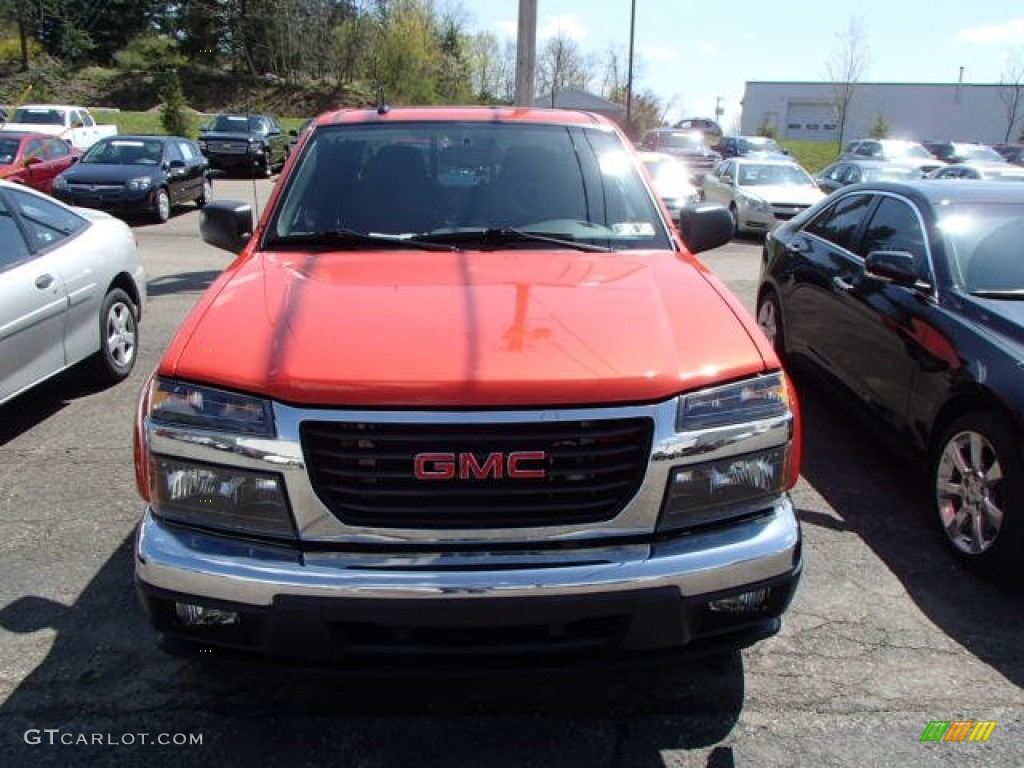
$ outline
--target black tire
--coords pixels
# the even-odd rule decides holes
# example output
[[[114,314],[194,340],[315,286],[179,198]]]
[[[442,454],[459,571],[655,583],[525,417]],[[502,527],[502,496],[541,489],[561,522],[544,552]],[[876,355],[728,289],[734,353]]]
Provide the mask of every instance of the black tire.
[[[203,208],[206,204],[212,200],[213,190],[212,180],[208,179],[204,179],[202,186],[202,190],[199,197],[197,197],[195,201],[198,208]]]
[[[756,312],[757,323],[771,343],[780,360],[784,360],[786,351],[785,342],[785,334],[782,317],[781,306],[777,295],[773,289],[767,289],[759,299]]]
[[[100,349],[94,356],[92,366],[96,380],[103,384],[114,384],[128,377],[133,369],[137,357],[138,347],[138,309],[128,294],[120,288],[113,288],[106,294],[99,313]]]
[[[155,192],[154,203],[153,218],[156,223],[164,223],[170,218],[171,206],[169,194],[166,188],[161,187]]]
[[[731,239],[735,239],[741,234],[738,215],[738,211],[735,204],[730,204],[729,211],[732,221],[733,226]]]
[[[1024,582],[1024,573],[1019,565],[1024,555],[1024,466],[1021,454],[1021,437],[1005,418],[992,410],[965,414],[950,425],[935,444],[930,477],[935,494],[937,519],[952,550],[959,559],[978,572],[1018,583]]]
[[[272,158],[268,152],[260,163],[257,170],[260,177],[265,178],[271,178],[273,174]]]

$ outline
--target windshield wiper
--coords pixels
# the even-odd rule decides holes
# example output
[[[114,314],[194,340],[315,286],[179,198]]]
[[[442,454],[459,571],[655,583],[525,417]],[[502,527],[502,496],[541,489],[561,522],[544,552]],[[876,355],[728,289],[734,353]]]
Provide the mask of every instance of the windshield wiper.
[[[404,247],[432,251],[451,251],[458,250],[455,246],[415,239],[413,235],[392,235],[377,233],[363,232],[346,228],[337,228],[315,232],[301,232],[268,238],[265,244],[267,248],[283,246],[327,247],[368,245],[375,247]]]
[[[613,252],[611,248],[576,240],[572,235],[564,234],[555,235],[547,233],[534,232],[505,227],[441,232],[416,236],[416,241],[427,243],[447,242],[454,243],[478,243],[490,247],[495,247],[512,242],[537,242],[564,247],[587,252]]]
[[[1009,299],[1024,299],[1024,289],[983,289],[981,290],[971,291],[970,295],[982,298]]]

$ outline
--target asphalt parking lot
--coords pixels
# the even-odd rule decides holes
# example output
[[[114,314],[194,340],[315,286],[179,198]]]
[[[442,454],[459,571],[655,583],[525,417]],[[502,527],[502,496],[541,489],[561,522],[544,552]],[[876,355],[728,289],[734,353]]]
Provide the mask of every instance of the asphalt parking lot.
[[[191,208],[179,211],[169,223],[135,228],[151,294],[143,321],[141,358],[129,382],[99,392],[66,375],[0,408],[0,764],[8,766],[128,765],[305,766],[461,766],[562,768],[640,766],[1024,766],[1024,594],[977,579],[954,563],[930,518],[928,488],[818,392],[798,379],[805,424],[803,477],[794,494],[806,540],[804,577],[780,635],[741,653],[625,669],[506,671],[423,670],[424,675],[366,673],[342,675],[183,661],[160,652],[137,604],[132,586],[131,537],[142,507],[134,488],[130,434],[136,393],[185,313],[232,257],[198,241],[198,214]],[[707,255],[705,260],[752,309],[761,245],[743,240]],[[989,741],[921,743],[929,721],[995,721]],[[271,182],[217,181],[215,197],[266,199]]]

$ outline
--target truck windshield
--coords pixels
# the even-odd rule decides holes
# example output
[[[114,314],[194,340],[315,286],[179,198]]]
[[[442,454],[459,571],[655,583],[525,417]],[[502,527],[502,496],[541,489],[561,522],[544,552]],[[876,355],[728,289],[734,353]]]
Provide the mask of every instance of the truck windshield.
[[[505,248],[648,249],[671,248],[669,235],[654,198],[639,171],[635,156],[624,147],[617,134],[607,129],[501,122],[401,122],[321,126],[311,135],[286,186],[264,244],[269,247],[291,241],[308,243],[310,235],[343,231],[456,244],[460,247]]]
[[[15,111],[14,116],[11,122],[26,124],[53,125],[64,125],[64,114],[61,110],[50,109],[20,108]]]

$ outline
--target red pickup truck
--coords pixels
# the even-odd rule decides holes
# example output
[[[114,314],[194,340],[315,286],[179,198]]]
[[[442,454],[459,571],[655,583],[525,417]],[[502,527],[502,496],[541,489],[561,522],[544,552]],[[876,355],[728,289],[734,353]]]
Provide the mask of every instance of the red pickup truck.
[[[695,647],[737,648],[775,633],[803,567],[800,530],[788,493],[799,472],[800,426],[794,392],[770,345],[744,308],[692,253],[724,244],[732,231],[726,209],[692,204],[674,226],[624,135],[611,123],[593,114],[538,109],[382,108],[322,114],[297,145],[258,224],[247,204],[213,201],[202,210],[202,237],[239,255],[202,297],[170,344],[141,398],[136,429],[137,484],[147,503],[135,546],[136,584],[153,626],[178,650],[199,647],[327,662],[424,654],[494,656],[537,654],[572,660],[585,653],[647,654]]]

